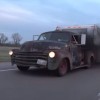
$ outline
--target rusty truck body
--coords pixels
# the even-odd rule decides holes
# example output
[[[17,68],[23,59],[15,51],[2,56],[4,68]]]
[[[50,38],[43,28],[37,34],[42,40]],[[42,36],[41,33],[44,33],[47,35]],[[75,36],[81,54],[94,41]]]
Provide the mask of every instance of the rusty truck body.
[[[100,54],[99,50],[100,44],[100,27],[97,25],[85,25],[81,26],[77,26],[64,28],[57,28],[56,30],[43,33],[39,36],[38,40],[34,41],[28,41],[22,44],[21,48],[19,49],[10,51],[9,53],[11,57],[11,62],[12,64],[16,64],[18,69],[22,71],[24,71],[28,70],[30,66],[34,66],[40,68],[45,68],[49,70],[55,70],[53,71],[57,73],[57,75],[62,76],[64,75],[70,70],[82,67],[87,67],[87,68],[91,67],[93,63],[98,62],[100,62]]]

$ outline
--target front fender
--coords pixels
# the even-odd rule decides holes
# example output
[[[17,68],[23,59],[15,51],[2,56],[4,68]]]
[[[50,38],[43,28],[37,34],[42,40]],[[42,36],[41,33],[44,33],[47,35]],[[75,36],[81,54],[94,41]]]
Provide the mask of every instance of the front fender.
[[[11,57],[11,64],[14,65],[15,63],[15,57],[17,52],[19,52],[19,49],[14,49],[10,50],[13,51],[13,55],[9,56]]]
[[[60,54],[56,54],[58,55],[53,58],[48,57],[48,63],[47,68],[50,70],[56,70],[57,69],[59,65],[62,60],[62,59],[67,58],[69,58],[68,55],[62,53],[58,53]]]

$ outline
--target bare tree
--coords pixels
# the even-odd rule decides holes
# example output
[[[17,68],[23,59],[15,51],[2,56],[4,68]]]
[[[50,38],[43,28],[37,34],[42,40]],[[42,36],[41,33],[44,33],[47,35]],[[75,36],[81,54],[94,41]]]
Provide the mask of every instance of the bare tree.
[[[18,33],[14,33],[13,35],[12,33],[12,38],[15,45],[19,45],[21,40],[22,40],[22,38],[20,34]]]
[[[5,44],[7,42],[8,38],[8,37],[3,34],[5,33],[0,33],[0,44]]]

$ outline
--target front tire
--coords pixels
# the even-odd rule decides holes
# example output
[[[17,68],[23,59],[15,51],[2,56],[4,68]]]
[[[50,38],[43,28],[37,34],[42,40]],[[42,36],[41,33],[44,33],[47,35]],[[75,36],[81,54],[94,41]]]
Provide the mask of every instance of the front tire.
[[[60,63],[57,70],[57,75],[59,76],[63,76],[67,73],[68,69],[68,63],[66,59],[63,59]]]
[[[29,66],[21,66],[17,65],[17,67],[19,70],[24,72],[28,70],[29,68]]]

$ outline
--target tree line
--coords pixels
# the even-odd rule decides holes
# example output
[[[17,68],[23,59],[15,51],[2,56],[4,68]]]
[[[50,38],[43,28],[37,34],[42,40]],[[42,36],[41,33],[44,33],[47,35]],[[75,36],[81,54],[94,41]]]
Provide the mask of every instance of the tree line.
[[[0,45],[5,46],[20,46],[21,40],[22,40],[22,36],[18,33],[14,33],[11,35],[11,39],[9,41],[9,39],[4,33],[0,33]]]

